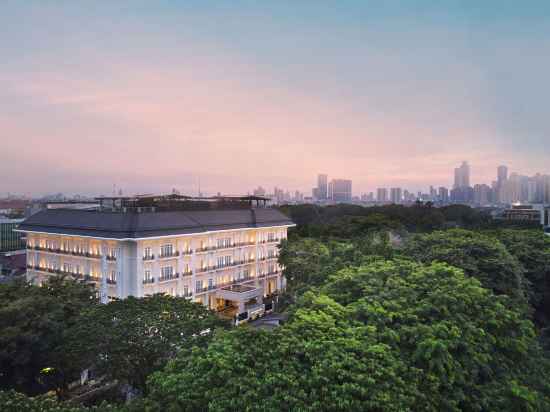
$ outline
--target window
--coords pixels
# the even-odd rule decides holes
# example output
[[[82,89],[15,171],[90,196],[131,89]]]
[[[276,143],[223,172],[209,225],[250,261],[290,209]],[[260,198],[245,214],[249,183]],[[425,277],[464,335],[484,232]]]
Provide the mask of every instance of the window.
[[[171,279],[173,276],[173,267],[171,266],[166,266],[161,268],[161,278],[164,279]]]
[[[268,241],[271,242],[275,240],[275,233],[273,232],[269,232],[268,235]]]
[[[81,269],[80,265],[76,265],[75,272],[75,273],[80,274],[81,274]]]
[[[147,281],[151,281],[151,270],[145,270],[144,273],[144,280]]]
[[[211,289],[213,288],[213,279],[208,279],[208,288]]]
[[[201,280],[197,280],[196,283],[196,292],[201,292],[203,288],[203,281]]]
[[[147,259],[151,259],[152,257],[152,252],[151,247],[145,247],[144,250],[144,258]]]
[[[227,248],[232,246],[232,243],[231,238],[220,238],[222,239],[217,239],[217,247],[220,248]]]
[[[184,285],[184,296],[188,296],[189,294],[189,289],[187,285]]]
[[[63,271],[69,273],[67,272],[72,272],[72,265],[67,263],[64,263],[63,266]]]
[[[161,256],[165,257],[168,256],[172,256],[173,254],[173,245],[169,244],[167,244],[162,246],[161,247]]]
[[[232,256],[230,255],[226,255],[228,256],[223,256],[217,257],[217,267],[223,267],[230,266],[232,262]]]
[[[113,270],[114,271],[111,271],[110,275],[109,280],[113,282],[116,282],[117,278],[117,272]]]
[[[271,258],[272,258],[276,256],[275,254],[275,250],[271,249],[269,250],[268,251],[268,257]]]

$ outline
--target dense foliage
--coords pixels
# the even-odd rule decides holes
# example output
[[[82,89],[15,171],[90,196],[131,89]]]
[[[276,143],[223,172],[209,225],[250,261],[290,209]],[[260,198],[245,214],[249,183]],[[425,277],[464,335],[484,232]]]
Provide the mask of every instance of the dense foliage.
[[[403,253],[418,261],[425,262],[439,261],[448,263],[464,270],[467,275],[475,277],[481,282],[483,286],[492,290],[497,294],[503,294],[520,299],[524,298],[527,291],[527,286],[523,276],[523,270],[518,261],[511,255],[503,244],[494,238],[480,233],[465,230],[455,229],[418,235],[409,240],[403,249]]]
[[[97,305],[96,294],[90,286],[61,277],[53,277],[41,287],[32,286],[22,281],[4,284],[0,284],[0,389],[14,389],[31,394],[40,393],[50,389],[63,390],[71,379],[78,375],[79,371],[65,361],[62,350],[64,332],[78,322],[79,315],[86,308]]]
[[[367,207],[356,205],[341,204],[323,207],[309,204],[281,207],[282,211],[291,217],[298,226],[295,233],[303,237],[310,237],[325,238],[334,237],[346,239],[362,235],[369,230],[383,230],[390,229],[399,231],[422,232],[458,226],[462,227],[473,228],[489,225],[491,221],[490,216],[467,206],[454,205],[438,208],[434,207],[429,203],[425,204],[419,203],[413,206],[394,205]]]
[[[73,364],[80,365],[83,370],[93,364],[97,372],[130,385],[141,392],[146,392],[146,378],[154,371],[162,368],[169,358],[183,348],[194,346],[202,346],[206,344],[215,328],[226,326],[226,322],[200,304],[191,302],[184,298],[176,298],[166,295],[159,294],[139,299],[132,297],[122,300],[116,300],[106,305],[97,305],[82,313],[77,324],[67,331],[65,349]]]
[[[269,411],[292,410],[413,410],[423,411],[496,410],[513,406],[518,410],[544,410],[550,406],[544,372],[550,372],[540,353],[532,324],[506,305],[507,296],[495,296],[475,279],[465,277],[460,270],[444,264],[425,265],[404,261],[389,260],[341,270],[332,275],[318,293],[306,292],[294,308],[289,323],[271,333],[244,329],[218,334],[209,347],[185,349],[164,371],[154,374],[150,381],[151,400],[157,410],[246,410]]]
[[[72,405],[67,403],[60,403],[53,397],[44,395],[36,397],[28,397],[23,394],[13,391],[4,392],[0,391],[0,406],[2,412],[122,412],[121,409],[105,404],[95,407],[87,408],[76,405]]]

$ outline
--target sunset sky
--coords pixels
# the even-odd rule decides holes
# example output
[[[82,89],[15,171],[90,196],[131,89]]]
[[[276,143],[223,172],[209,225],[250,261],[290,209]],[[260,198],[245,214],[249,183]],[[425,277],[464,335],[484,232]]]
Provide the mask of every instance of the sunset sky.
[[[35,194],[52,193],[110,194],[114,183],[127,194],[168,191],[173,188],[195,194],[199,175],[204,192],[246,193],[258,185],[310,192],[318,172],[354,180],[354,194],[375,190],[379,186],[402,186],[413,190],[426,189],[429,184],[451,186],[453,169],[463,160],[471,162],[473,183],[493,181],[498,164],[507,164],[511,170],[525,174],[550,173],[550,1],[205,1],[3,1],[0,13],[0,192]]]

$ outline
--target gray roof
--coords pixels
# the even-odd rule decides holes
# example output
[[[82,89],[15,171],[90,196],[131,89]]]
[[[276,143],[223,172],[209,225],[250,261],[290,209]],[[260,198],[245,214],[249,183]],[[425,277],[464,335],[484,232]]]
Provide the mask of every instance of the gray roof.
[[[34,214],[19,225],[18,229],[24,231],[121,239],[152,237],[172,235],[198,233],[210,231],[276,226],[293,225],[292,221],[285,215],[276,209],[265,208],[255,209],[223,210],[177,211],[129,213],[64,209],[47,209]]]

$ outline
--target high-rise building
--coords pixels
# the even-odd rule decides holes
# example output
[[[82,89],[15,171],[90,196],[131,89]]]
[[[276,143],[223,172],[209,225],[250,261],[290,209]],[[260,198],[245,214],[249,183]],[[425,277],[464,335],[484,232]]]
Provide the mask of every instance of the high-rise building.
[[[352,181],[345,179],[332,179],[329,185],[330,199],[336,202],[350,202],[352,199]]]
[[[377,202],[382,203],[384,203],[388,201],[388,193],[387,188],[378,188],[377,191]]]
[[[91,211],[86,210],[48,209],[38,212],[20,224],[18,230],[27,234],[27,279],[39,285],[48,277],[60,274],[92,283],[98,288],[102,301],[106,302],[110,298],[140,297],[157,293],[163,293],[186,298],[243,320],[262,313],[271,300],[270,296],[284,288],[285,281],[277,260],[279,242],[286,237],[288,227],[294,226],[291,220],[276,209],[250,206],[252,201],[240,198],[190,204],[190,199],[146,198],[118,199],[115,207]]]
[[[402,189],[400,188],[391,188],[390,191],[390,199],[391,203],[398,204],[402,202]]]
[[[319,174],[318,177],[318,182],[317,186],[318,190],[318,199],[321,200],[326,200],[328,195],[328,186],[327,184],[328,180],[328,176],[325,174]]]
[[[448,203],[449,199],[449,192],[448,188],[444,187],[439,187],[438,192],[438,200],[443,203]]]
[[[497,167],[497,182],[499,185],[501,184],[508,179],[508,170],[507,166],[502,165]]]
[[[474,199],[473,199],[475,204],[481,206],[486,206],[491,204],[492,198],[492,191],[491,187],[485,184],[476,184],[474,187]]]
[[[455,168],[455,173],[454,188],[459,188],[470,187],[470,165],[465,161],[457,168]]]

